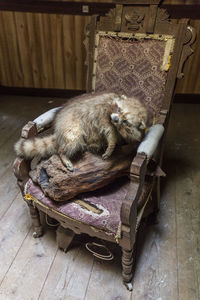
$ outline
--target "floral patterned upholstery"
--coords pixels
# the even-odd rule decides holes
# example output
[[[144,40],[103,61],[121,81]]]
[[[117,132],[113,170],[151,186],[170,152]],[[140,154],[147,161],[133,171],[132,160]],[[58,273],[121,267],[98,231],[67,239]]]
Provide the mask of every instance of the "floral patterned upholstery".
[[[164,89],[166,81],[167,72],[161,70],[165,49],[166,43],[164,40],[150,39],[144,39],[134,40],[110,37],[108,36],[100,36],[97,49],[96,67],[95,86],[94,88],[95,92],[115,92],[119,94],[124,94],[128,96],[134,96],[144,101],[151,110],[157,115],[160,111],[164,94]]]

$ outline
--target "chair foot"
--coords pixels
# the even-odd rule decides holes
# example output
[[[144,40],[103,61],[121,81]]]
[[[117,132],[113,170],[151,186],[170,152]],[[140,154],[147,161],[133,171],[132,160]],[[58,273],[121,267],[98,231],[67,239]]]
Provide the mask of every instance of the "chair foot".
[[[158,220],[157,216],[157,212],[154,212],[150,214],[147,219],[147,223],[151,225],[155,225],[159,223]]]
[[[42,236],[43,234],[43,230],[42,226],[38,226],[40,227],[34,227],[35,232],[34,230],[33,235],[34,238],[38,238]]]
[[[133,250],[129,250],[125,249],[122,248],[122,275],[124,283],[127,287],[127,283],[129,287],[130,285],[130,283],[132,279],[133,275]]]
[[[43,228],[40,221],[40,217],[39,212],[37,208],[30,204],[29,205],[30,214],[31,216],[34,229],[33,236],[35,238],[41,237],[43,234]]]
[[[65,252],[67,252],[68,249],[75,235],[75,234],[72,230],[68,229],[65,228],[60,225],[57,229],[56,232],[56,240],[59,248]]]
[[[129,283],[124,282],[124,284],[126,287],[128,291],[132,291],[133,290],[133,286],[132,282],[127,282]]]

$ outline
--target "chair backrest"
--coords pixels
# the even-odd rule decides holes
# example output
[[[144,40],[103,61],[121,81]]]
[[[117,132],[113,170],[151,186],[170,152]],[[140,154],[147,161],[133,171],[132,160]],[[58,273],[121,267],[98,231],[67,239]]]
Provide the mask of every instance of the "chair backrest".
[[[186,59],[192,52],[190,46],[194,39],[195,35],[186,18],[178,21],[170,20],[166,11],[158,7],[159,1],[153,0],[143,1],[137,0],[133,1],[118,1],[122,4],[117,4],[115,8],[110,10],[109,13],[102,17],[94,16],[88,28],[89,32],[88,55],[87,59],[88,67],[88,91],[103,92],[114,92],[130,96],[134,96],[146,102],[148,106],[153,112],[158,120],[162,121],[161,114],[168,114],[177,76],[178,78],[182,76],[181,70]]]

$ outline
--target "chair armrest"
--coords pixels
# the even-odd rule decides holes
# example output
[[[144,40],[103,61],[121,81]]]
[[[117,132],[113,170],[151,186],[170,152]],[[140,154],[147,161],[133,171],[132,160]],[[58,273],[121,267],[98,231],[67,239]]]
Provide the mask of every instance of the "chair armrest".
[[[137,154],[133,160],[130,170],[130,179],[131,179],[129,192],[128,193],[125,199],[122,204],[121,209],[120,216],[122,224],[129,226],[134,226],[134,223],[136,226],[137,212],[137,203],[142,191],[143,186],[147,169],[147,156],[143,153],[137,153]]]
[[[144,139],[141,143],[138,148],[137,153],[131,165],[130,172],[130,190],[122,204],[121,209],[121,213],[120,215],[122,224],[129,226],[133,228],[136,226],[137,214],[137,206],[138,200],[141,194],[145,179],[145,176],[147,172],[147,166],[149,159],[154,153],[164,132],[164,126],[160,124],[156,124],[150,128]]]
[[[48,111],[44,113],[39,116],[34,120],[32,121],[36,124],[37,130],[38,132],[42,131],[44,127],[48,127],[52,122],[54,119],[55,115],[58,110],[60,110],[61,107],[57,107],[52,109],[51,109]]]
[[[164,126],[160,124],[156,124],[151,127],[150,128],[147,133],[144,139],[140,144],[137,150],[137,153],[144,153],[147,157],[148,158],[152,157],[152,156],[154,153],[164,132]]]
[[[29,121],[22,129],[21,134],[21,138],[26,139],[32,138],[36,136],[37,136],[38,132],[42,131],[45,127],[47,127],[51,124],[54,119],[56,112],[61,108],[59,107],[50,110],[42,114],[33,121]],[[18,181],[22,181],[27,180],[29,171],[30,171],[30,161],[26,159],[18,157],[17,157],[13,165],[14,171],[15,176],[18,178]]]
[[[13,168],[14,174],[18,180],[23,181],[27,179],[28,179],[28,175],[30,170],[30,161],[23,159],[25,158],[17,157],[14,162],[13,164]]]
[[[29,121],[22,129],[21,133],[21,137],[26,139],[31,138],[32,138],[38,134],[39,132],[43,131],[44,128],[49,127],[54,119],[56,112],[62,107],[56,107],[58,108],[54,108],[42,114],[38,117],[32,121]]]

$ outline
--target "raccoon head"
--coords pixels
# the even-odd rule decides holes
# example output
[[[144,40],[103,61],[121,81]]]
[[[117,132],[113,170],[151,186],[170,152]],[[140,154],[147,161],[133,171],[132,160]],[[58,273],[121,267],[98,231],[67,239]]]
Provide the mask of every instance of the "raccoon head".
[[[147,118],[148,118],[146,109],[138,100],[134,99],[131,100],[133,101],[129,101],[129,99],[122,99],[125,101],[118,102],[117,108],[112,113],[110,117],[111,117],[111,121],[112,123],[116,128],[119,134],[129,143],[137,141],[139,142],[143,139],[145,132],[146,127],[147,129]]]

